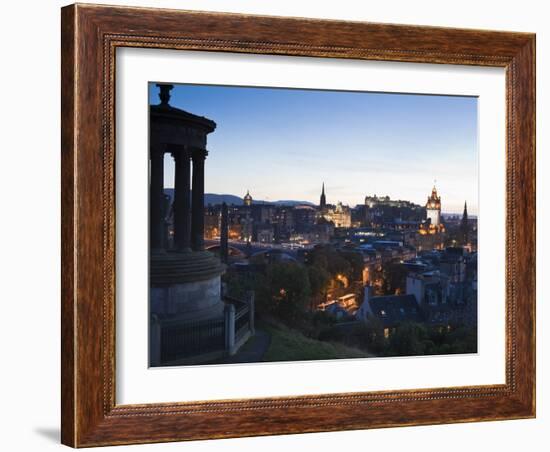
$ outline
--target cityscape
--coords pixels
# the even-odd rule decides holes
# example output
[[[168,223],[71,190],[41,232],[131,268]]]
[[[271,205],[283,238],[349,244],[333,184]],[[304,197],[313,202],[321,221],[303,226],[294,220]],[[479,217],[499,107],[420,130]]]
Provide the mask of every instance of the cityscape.
[[[477,353],[477,198],[471,196],[472,182],[465,184],[467,195],[459,201],[460,186],[422,177],[414,181],[411,198],[368,192],[370,172],[364,172],[365,183],[354,191],[310,176],[299,179],[300,190],[293,195],[287,190],[292,184],[281,175],[278,184],[286,189],[267,192],[262,178],[232,176],[227,190],[213,192],[205,190],[225,181],[208,182],[210,164],[217,163],[209,143],[220,127],[217,121],[171,105],[178,90],[188,86],[150,83],[150,319],[149,366],[216,364]],[[475,163],[468,174],[449,175],[449,179],[476,181]],[[450,187],[454,197],[447,209],[445,193],[440,191],[440,185]],[[334,178],[334,165],[318,172]],[[468,147],[475,162],[475,140]],[[422,201],[419,194],[418,186],[425,187]],[[289,90],[299,98],[301,90]],[[365,189],[359,200],[355,193]],[[217,140],[216,151],[223,141]]]

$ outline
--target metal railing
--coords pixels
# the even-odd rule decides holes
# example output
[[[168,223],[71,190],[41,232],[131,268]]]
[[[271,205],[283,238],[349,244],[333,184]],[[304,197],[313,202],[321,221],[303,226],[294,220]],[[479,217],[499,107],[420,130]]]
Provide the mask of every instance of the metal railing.
[[[183,318],[174,319],[153,317],[151,321],[150,332],[150,362],[151,366],[198,363],[233,355],[238,349],[254,332],[254,297],[251,292],[245,301],[230,297],[224,297],[225,305],[223,313],[219,317],[197,321],[189,321]]]
[[[175,361],[197,355],[202,355],[225,349],[225,322],[223,317],[195,322],[180,322],[172,321],[162,322],[160,334],[161,338],[161,362],[166,362]]]

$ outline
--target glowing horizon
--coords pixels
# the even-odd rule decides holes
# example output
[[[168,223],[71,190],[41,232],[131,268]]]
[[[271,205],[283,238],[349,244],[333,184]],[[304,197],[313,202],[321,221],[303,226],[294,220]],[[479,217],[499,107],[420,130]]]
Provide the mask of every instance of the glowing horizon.
[[[340,202],[351,207],[364,203],[365,196],[388,196],[395,200],[406,200],[424,206],[435,182],[442,201],[442,213],[461,214],[466,200],[469,214],[478,214],[477,145],[477,101],[475,97],[265,88],[194,85],[175,85],[170,102],[172,106],[209,118],[217,123],[217,129],[208,136],[205,192],[243,197],[248,189],[253,199],[262,201],[295,200],[318,204],[323,181],[328,204]],[[165,160],[165,187],[173,187],[173,161],[168,156]],[[150,104],[158,103],[158,88],[150,82]]]

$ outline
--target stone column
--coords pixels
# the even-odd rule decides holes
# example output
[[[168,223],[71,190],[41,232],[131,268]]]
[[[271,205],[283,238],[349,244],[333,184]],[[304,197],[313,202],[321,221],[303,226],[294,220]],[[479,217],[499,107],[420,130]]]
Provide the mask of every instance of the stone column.
[[[163,218],[164,188],[163,159],[165,151],[159,147],[152,147],[150,151],[150,204],[149,208],[150,214],[150,250],[161,250],[164,246]]]
[[[228,211],[227,204],[223,201],[222,205],[220,227],[220,255],[222,263],[228,264]]]
[[[190,250],[190,229],[191,221],[190,188],[190,155],[186,148],[172,153],[175,160],[175,179],[174,202],[174,241],[176,250],[181,251],[186,251]]]
[[[205,159],[207,155],[207,151],[202,149],[197,149],[192,152],[193,169],[192,182],[192,213],[191,236],[191,243],[193,251],[200,251],[204,249],[204,167]]]

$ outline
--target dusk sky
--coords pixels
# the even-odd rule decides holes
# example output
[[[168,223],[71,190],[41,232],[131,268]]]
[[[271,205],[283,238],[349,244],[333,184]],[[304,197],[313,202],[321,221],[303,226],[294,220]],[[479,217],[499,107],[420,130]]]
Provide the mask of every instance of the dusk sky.
[[[340,201],[351,206],[362,203],[366,195],[388,195],[393,199],[405,199],[424,205],[435,180],[444,213],[461,213],[466,200],[470,214],[477,214],[478,204],[477,97],[467,97],[334,91],[191,85],[176,85],[172,91],[171,105],[217,122],[217,129],[208,136],[205,191],[209,193],[230,194],[242,197],[248,189],[254,199],[267,201],[296,200],[318,203],[322,183],[325,182],[327,202],[333,204]],[[173,163],[167,154],[165,161],[165,186],[173,187]],[[158,104],[158,88],[151,82],[149,90],[150,103]]]

